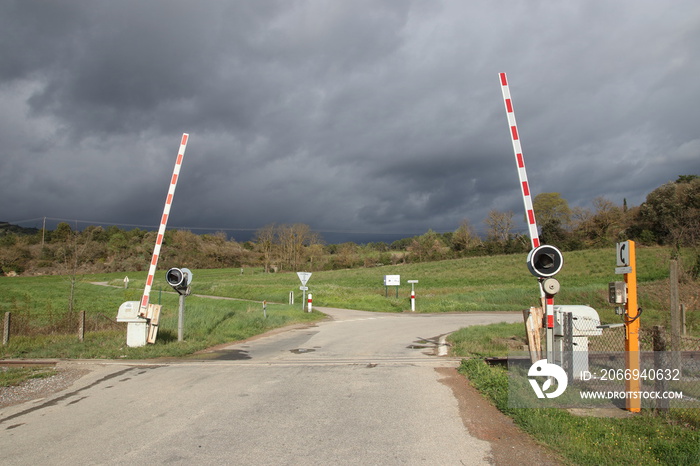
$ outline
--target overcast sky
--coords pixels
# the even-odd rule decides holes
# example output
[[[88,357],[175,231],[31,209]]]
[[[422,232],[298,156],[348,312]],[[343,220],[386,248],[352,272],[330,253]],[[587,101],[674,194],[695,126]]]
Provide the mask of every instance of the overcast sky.
[[[306,223],[332,242],[341,237],[331,232],[359,232],[348,239],[366,239],[368,233],[409,235],[456,229],[465,217],[480,231],[489,210],[512,211],[522,219],[523,208],[498,73],[508,74],[532,194],[557,191],[573,206],[590,207],[593,199],[602,195],[618,204],[639,205],[651,190],[684,174],[700,174],[700,3],[695,0],[442,1],[280,0],[127,0],[3,0],[0,25],[0,220],[40,227],[42,218],[158,227],[182,132],[190,135],[168,227],[225,230],[236,239],[269,223]]]

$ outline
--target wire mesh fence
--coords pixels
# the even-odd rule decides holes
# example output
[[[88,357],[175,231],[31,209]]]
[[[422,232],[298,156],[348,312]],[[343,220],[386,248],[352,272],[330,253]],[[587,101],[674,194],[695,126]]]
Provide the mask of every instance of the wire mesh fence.
[[[117,330],[121,328],[114,318],[101,313],[89,313],[84,311],[64,312],[45,312],[9,311],[4,313],[2,328],[3,328],[3,345],[7,345],[12,338],[23,336],[50,335],[68,335],[73,334],[82,339],[85,333],[106,330]]]
[[[628,369],[637,366],[629,364],[630,353],[625,352],[626,329],[624,324],[601,325],[594,319],[581,317],[572,319],[573,345],[562,348],[565,354],[570,354],[569,362],[579,390],[605,395],[616,407],[623,408],[629,407],[629,399],[638,399],[641,408],[700,428],[700,338],[685,336],[679,338],[679,347],[671,352],[669,332],[663,327],[641,328],[639,337],[638,369]],[[587,334],[589,336],[576,338],[577,334]],[[587,356],[580,355],[581,351],[587,351]],[[599,333],[592,332],[592,328],[597,328]],[[630,390],[639,390],[635,394]]]

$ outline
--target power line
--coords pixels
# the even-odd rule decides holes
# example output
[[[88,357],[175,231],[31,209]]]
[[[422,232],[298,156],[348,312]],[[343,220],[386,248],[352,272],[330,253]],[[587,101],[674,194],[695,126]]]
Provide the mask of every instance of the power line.
[[[51,217],[40,217],[29,219],[6,222],[12,224],[18,224],[34,222],[42,220],[49,220],[77,224],[86,224],[92,226],[101,226],[105,225],[140,228],[157,229],[158,225],[135,224],[131,223],[101,221],[91,220],[71,219]],[[383,231],[349,230],[311,229],[318,233],[341,234],[370,235],[387,236],[420,236],[426,232],[398,232],[394,231],[390,232]],[[174,225],[169,228],[180,230],[216,231],[231,232],[255,232],[265,227],[249,228],[210,227],[178,226]],[[451,232],[452,230],[439,231],[433,230],[437,233],[442,233]]]

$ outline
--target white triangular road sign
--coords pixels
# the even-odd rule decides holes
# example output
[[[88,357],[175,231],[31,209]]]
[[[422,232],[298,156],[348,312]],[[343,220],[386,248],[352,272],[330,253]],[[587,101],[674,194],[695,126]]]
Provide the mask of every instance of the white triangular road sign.
[[[301,282],[302,286],[305,286],[312,274],[313,273],[307,272],[297,272],[297,274]]]

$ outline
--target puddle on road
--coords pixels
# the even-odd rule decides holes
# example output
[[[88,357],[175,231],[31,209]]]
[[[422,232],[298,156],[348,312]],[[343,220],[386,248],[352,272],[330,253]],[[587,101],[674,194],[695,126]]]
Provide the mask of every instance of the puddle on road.
[[[317,350],[313,349],[302,348],[298,348],[296,349],[288,350],[292,353],[297,354],[301,354],[310,352],[314,352]]]
[[[409,349],[431,349],[435,348],[435,343],[429,340],[423,339],[418,339],[411,344],[406,347]]]
[[[405,348],[409,349],[422,350],[428,350],[421,353],[428,356],[434,356],[437,347],[436,342],[428,339],[419,338]]]

